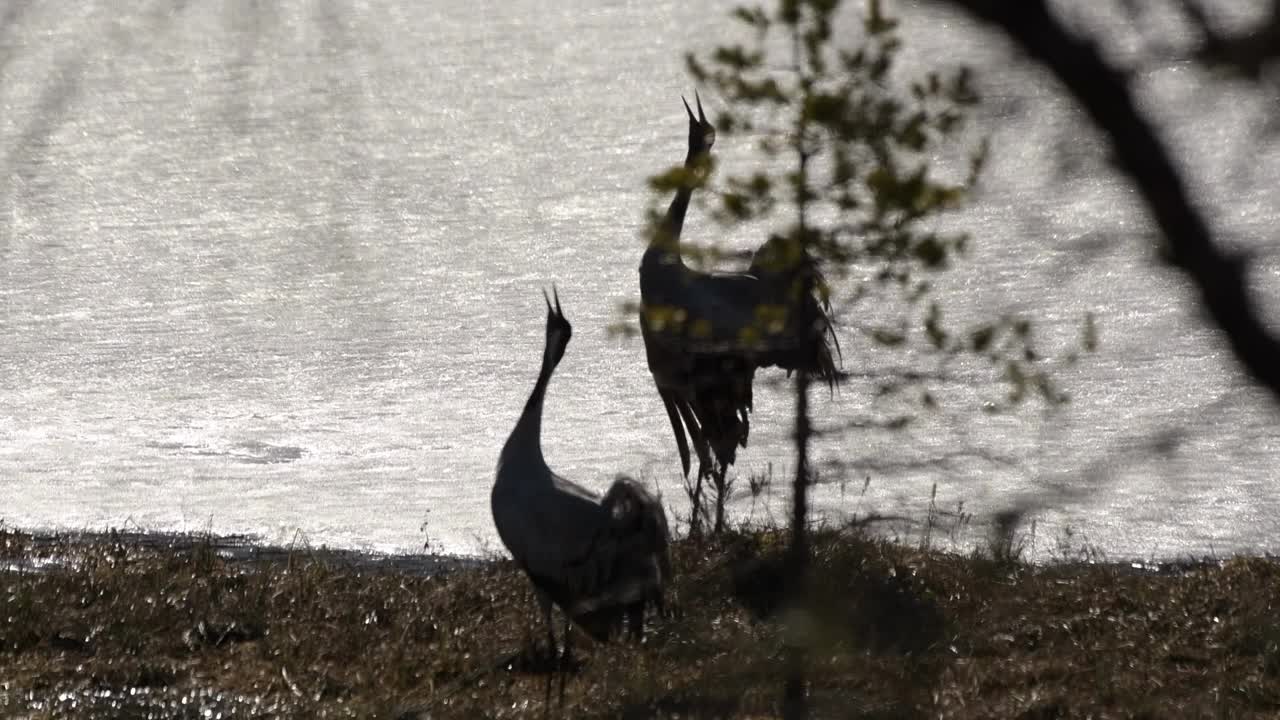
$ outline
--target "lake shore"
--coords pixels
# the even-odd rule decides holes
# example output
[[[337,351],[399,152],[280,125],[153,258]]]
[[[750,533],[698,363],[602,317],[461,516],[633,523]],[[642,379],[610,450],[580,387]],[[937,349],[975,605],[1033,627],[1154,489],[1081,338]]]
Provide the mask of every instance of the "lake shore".
[[[1158,566],[1074,563],[1034,566],[980,554],[958,555],[833,530],[816,533],[811,580],[798,600],[790,600],[779,582],[785,534],[761,529],[675,545],[674,614],[651,619],[645,642],[593,645],[583,634],[574,635],[578,668],[567,679],[562,709],[552,693],[551,712],[562,717],[774,717],[780,709],[782,653],[789,643],[807,646],[812,717],[1273,717],[1280,709],[1280,564],[1270,557]],[[265,548],[239,538],[108,533],[41,535],[0,527],[0,715],[37,718],[70,717],[542,717],[552,677],[545,662],[526,650],[529,637],[542,638],[527,581],[510,562],[428,556],[380,556],[305,547]]]

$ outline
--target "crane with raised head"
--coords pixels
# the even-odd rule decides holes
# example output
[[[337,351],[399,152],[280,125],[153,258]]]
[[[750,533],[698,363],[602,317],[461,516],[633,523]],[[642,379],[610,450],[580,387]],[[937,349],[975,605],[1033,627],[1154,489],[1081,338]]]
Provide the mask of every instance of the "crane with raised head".
[[[570,654],[570,620],[598,641],[607,641],[628,626],[631,637],[642,638],[645,607],[652,604],[662,613],[664,590],[671,575],[668,525],[660,502],[635,480],[619,475],[603,497],[553,472],[545,462],[541,447],[541,427],[545,394],[553,372],[564,355],[573,331],[555,292],[555,304],[547,297],[546,337],[540,371],[526,405],[501,452],[491,495],[491,509],[498,534],[517,564],[530,578],[545,623],[549,654],[556,655],[556,641],[551,619],[553,603],[565,616],[563,661]]]
[[[839,376],[836,364],[839,350],[826,303],[818,292],[824,281],[809,254],[783,238],[773,238],[760,247],[746,273],[709,273],[687,267],[680,252],[684,220],[694,189],[706,178],[716,131],[706,118],[696,94],[697,116],[685,101],[689,124],[688,149],[674,198],[653,231],[640,265],[641,327],[648,364],[674,433],[686,479],[690,469],[690,441],[700,462],[693,494],[695,513],[700,509],[703,478],[710,478],[721,489],[729,466],[735,462],[737,448],[747,445],[751,409],[755,369],[774,366],[790,371],[806,370],[833,387]],[[724,519],[717,514],[717,530]]]

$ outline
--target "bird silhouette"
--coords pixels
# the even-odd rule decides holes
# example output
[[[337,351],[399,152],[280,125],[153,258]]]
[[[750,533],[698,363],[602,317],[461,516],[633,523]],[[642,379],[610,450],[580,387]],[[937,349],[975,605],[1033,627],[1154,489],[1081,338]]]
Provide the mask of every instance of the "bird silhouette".
[[[755,370],[770,366],[812,372],[832,389],[840,376],[836,365],[839,348],[822,290],[826,284],[813,258],[795,240],[774,236],[757,250],[746,273],[701,272],[687,266],[681,255],[681,238],[685,216],[694,190],[706,179],[716,134],[695,94],[698,115],[684,102],[689,122],[688,149],[674,198],[652,233],[640,264],[641,326],[648,365],[672,427],[686,479],[690,469],[690,442],[700,462],[693,493],[695,508],[701,508],[703,478],[709,478],[722,491],[727,470],[735,462],[737,448],[747,445],[753,401],[752,392]],[[717,513],[715,529],[722,527],[723,515]]]
[[[573,329],[562,312],[557,292],[554,304],[547,298],[546,338],[539,375],[523,411],[502,450],[491,495],[491,509],[498,534],[515,561],[531,581],[546,627],[549,653],[555,654],[556,642],[551,617],[553,604],[561,609],[565,618],[563,659],[570,655],[570,619],[597,641],[607,641],[629,626],[631,637],[642,637],[645,608],[653,604],[662,613],[665,588],[671,575],[668,525],[660,501],[633,479],[619,475],[603,497],[554,473],[546,464],[541,447],[543,404],[548,384],[570,341]]]

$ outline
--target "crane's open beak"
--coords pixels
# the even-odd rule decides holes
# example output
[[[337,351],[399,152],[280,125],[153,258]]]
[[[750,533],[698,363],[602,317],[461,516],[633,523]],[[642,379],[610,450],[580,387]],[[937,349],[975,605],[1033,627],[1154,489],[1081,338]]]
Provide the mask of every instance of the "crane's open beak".
[[[697,118],[683,96],[682,99],[691,123],[705,126],[708,124],[703,111],[697,91],[695,89],[695,100],[698,111]]]
[[[548,310],[549,315],[553,314],[562,318],[564,317],[558,297],[558,292],[553,282],[553,291],[552,296],[549,297],[545,291],[545,287],[543,290],[544,297]],[[554,307],[553,309],[552,298],[554,298]]]

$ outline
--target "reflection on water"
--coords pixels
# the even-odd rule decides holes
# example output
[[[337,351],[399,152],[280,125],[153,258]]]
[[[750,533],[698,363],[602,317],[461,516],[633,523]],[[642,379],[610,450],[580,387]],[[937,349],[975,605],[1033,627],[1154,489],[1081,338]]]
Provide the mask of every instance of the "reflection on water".
[[[720,38],[727,4],[609,3],[589,10],[518,0],[495,10],[484,3],[321,3],[275,3],[156,3],[127,15],[110,3],[82,3],[73,12],[39,3],[8,3],[0,23],[0,381],[0,493],[5,521],[18,526],[219,531],[286,543],[301,530],[314,543],[397,551],[432,546],[471,554],[496,547],[487,502],[496,455],[533,382],[542,343],[541,289],[555,281],[577,333],[548,397],[545,447],[550,463],[568,477],[601,487],[619,470],[648,478],[679,508],[678,462],[637,341],[608,336],[620,302],[635,298],[646,175],[683,158],[682,53]],[[988,99],[981,126],[993,135],[989,177],[973,207],[952,220],[974,231],[973,261],[938,284],[953,292],[956,321],[1020,311],[1036,316],[1047,353],[1073,343],[1084,311],[1097,313],[1103,351],[1060,373],[1073,405],[1046,416],[1033,408],[1005,417],[971,412],[991,390],[982,367],[937,390],[946,408],[897,433],[861,428],[822,440],[815,450],[831,478],[869,487],[854,508],[923,517],[936,484],[938,504],[985,516],[1016,503],[1036,508],[1042,547],[1067,530],[1112,554],[1165,557],[1266,546],[1280,518],[1267,486],[1277,458],[1272,405],[1239,375],[1221,343],[1193,311],[1182,280],[1152,265],[1150,226],[1094,135],[1042,74],[1015,61],[1010,48],[956,17],[906,3],[909,66],[944,58],[975,64]],[[1136,77],[1145,104],[1165,111],[1163,131],[1198,179],[1192,183],[1222,234],[1245,245],[1274,227],[1277,144],[1265,132],[1273,108],[1243,89],[1179,64],[1148,63]],[[741,481],[740,516],[779,517],[786,495],[788,397],[784,389],[760,389],[751,446],[739,456],[743,475],[776,467],[778,482],[754,502]],[[848,331],[842,341],[853,380],[833,399],[816,400],[820,418],[868,418],[877,374],[897,365]],[[1116,57],[1141,60],[1143,44],[1123,21],[1100,23]],[[817,506],[835,518],[851,512],[848,489],[834,482],[817,490]],[[1270,304],[1276,300],[1273,256],[1260,255],[1255,280]],[[750,147],[725,141],[719,159],[736,170],[751,161]],[[690,217],[688,233],[703,240],[717,232],[704,216]]]
[[[285,463],[300,459],[304,452],[303,448],[290,446],[278,446],[256,441],[244,441],[236,444],[230,448],[223,450],[212,449],[206,446],[186,444],[178,442],[151,442],[146,444],[147,447],[174,452],[208,456],[222,456],[234,458],[240,462],[264,464],[269,463]]]

